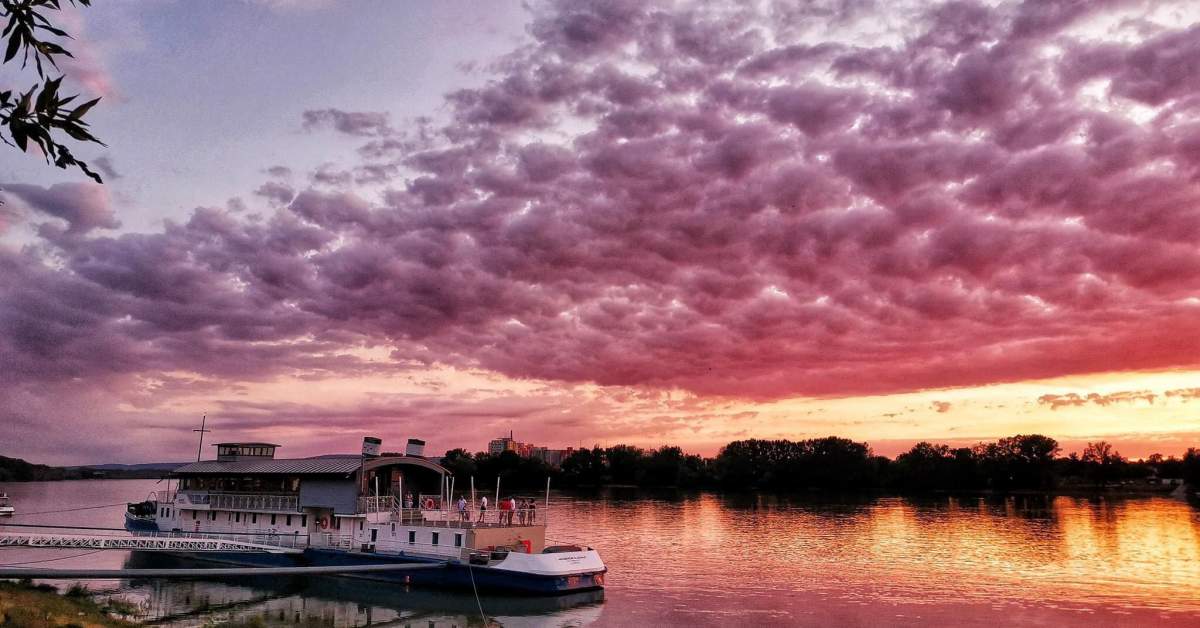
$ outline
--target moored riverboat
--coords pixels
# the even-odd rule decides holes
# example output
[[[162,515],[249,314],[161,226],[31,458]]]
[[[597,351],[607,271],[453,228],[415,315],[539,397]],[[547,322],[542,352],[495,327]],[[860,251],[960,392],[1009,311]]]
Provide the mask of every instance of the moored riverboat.
[[[6,493],[0,492],[0,516],[11,516],[15,514],[15,509]]]
[[[548,501],[522,498],[511,511],[494,507],[510,500],[509,494],[488,495],[492,507],[483,509],[484,499],[465,490],[454,492],[456,480],[444,467],[423,456],[424,442],[411,438],[404,455],[378,456],[378,440],[366,439],[363,455],[332,455],[291,459],[275,459],[276,443],[218,443],[216,460],[200,461],[176,469],[170,477],[178,484],[142,502],[128,504],[124,527],[137,535],[225,539],[264,549],[257,551],[175,553],[198,560],[253,566],[343,566],[422,563],[439,568],[353,574],[360,577],[412,585],[463,588],[525,594],[559,594],[603,588],[606,568],[596,549],[576,544],[547,543]]]

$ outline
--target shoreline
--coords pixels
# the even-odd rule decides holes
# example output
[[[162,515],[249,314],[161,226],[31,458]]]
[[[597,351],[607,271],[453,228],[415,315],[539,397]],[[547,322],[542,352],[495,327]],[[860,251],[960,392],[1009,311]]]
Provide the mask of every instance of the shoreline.
[[[29,581],[0,580],[0,625],[39,627],[64,626],[80,626],[86,628],[129,628],[139,624],[121,618],[119,615],[131,615],[138,610],[128,603],[110,599],[103,604],[93,599],[86,587],[72,587],[63,593],[49,584],[34,585]]]

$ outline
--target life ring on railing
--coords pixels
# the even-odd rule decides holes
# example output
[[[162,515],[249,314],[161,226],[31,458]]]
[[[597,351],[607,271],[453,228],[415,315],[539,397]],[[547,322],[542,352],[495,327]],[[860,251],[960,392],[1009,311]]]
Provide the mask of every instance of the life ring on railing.
[[[318,520],[320,528],[324,530],[329,528],[330,523],[328,517],[323,517]]]
[[[435,509],[436,505],[434,500],[431,498],[426,498],[422,503],[424,508],[428,510]]]

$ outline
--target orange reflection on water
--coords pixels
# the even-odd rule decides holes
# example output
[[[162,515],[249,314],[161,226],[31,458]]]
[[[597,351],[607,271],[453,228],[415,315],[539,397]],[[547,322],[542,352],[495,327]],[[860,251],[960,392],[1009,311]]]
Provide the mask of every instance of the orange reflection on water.
[[[1200,619],[1200,518],[1188,503],[1164,498],[1114,499],[1032,496],[1001,498],[890,498],[846,500],[691,494],[659,499],[614,499],[612,495],[574,502],[569,517],[551,525],[587,530],[609,565],[610,605],[625,593],[635,604],[666,605],[675,613],[702,613],[707,622],[729,609],[753,609],[781,622],[940,621],[979,625],[1016,618],[1058,625],[1086,625],[1099,619],[1116,626],[1161,619]]]

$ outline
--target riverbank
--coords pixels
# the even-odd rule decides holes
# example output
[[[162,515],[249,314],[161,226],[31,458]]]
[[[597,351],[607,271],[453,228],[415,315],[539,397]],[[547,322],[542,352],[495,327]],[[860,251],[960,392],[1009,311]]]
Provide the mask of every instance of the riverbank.
[[[65,593],[59,593],[54,587],[47,585],[34,585],[28,582],[0,581],[0,626],[19,626],[23,628],[52,628],[74,626],[85,628],[124,628],[138,625],[114,616],[129,613],[136,609],[126,608],[126,603],[110,600],[103,605],[92,599],[85,587],[74,587]]]

